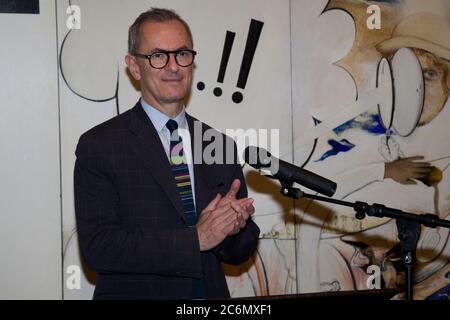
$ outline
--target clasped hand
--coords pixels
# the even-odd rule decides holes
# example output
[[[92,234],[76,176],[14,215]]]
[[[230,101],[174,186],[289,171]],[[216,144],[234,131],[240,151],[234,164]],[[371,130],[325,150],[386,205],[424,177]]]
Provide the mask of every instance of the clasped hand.
[[[253,204],[254,200],[250,198],[235,199],[240,188],[241,183],[239,179],[235,179],[232,184],[228,192],[224,197],[218,194],[216,196],[201,213],[196,226],[200,245],[200,250],[203,251],[211,249],[221,243],[227,236],[237,234],[245,226],[248,219],[255,211]]]

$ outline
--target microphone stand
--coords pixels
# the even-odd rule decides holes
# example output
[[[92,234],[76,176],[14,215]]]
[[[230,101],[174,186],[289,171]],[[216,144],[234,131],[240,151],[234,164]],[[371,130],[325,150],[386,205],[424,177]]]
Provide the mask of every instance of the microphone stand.
[[[340,205],[350,207],[355,210],[355,217],[360,220],[364,219],[366,215],[378,217],[389,217],[395,219],[397,227],[399,240],[401,245],[401,259],[406,271],[406,296],[407,300],[413,300],[414,271],[414,267],[416,255],[416,249],[420,233],[420,225],[422,224],[428,227],[435,228],[439,226],[447,228],[450,228],[450,221],[437,218],[435,214],[426,214],[418,215],[406,212],[375,203],[371,205],[361,201],[349,202],[311,194],[306,193],[297,188],[293,188],[291,184],[281,181],[282,186],[281,193],[285,196],[296,199],[307,198]]]

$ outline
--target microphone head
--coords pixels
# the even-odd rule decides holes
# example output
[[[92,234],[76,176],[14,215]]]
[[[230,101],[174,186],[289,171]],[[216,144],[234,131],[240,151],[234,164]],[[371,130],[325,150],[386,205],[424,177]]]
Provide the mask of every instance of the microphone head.
[[[269,168],[271,165],[271,159],[272,155],[266,150],[265,149],[254,146],[249,146],[244,149],[244,152],[243,157],[245,162],[251,166],[256,169],[265,168]]]
[[[336,187],[336,183],[314,173],[296,166],[292,164],[279,159],[273,156],[265,149],[254,146],[249,146],[244,149],[243,157],[246,163],[256,169],[261,171],[265,175],[279,180],[284,184],[292,185],[294,182],[320,193],[331,196],[335,193]]]

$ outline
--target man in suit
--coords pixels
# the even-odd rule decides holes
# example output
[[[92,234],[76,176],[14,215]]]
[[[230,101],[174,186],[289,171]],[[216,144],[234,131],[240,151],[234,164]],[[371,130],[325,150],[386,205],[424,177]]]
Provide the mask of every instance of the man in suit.
[[[184,110],[184,100],[190,91],[195,53],[190,28],[176,13],[170,10],[155,8],[141,14],[129,29],[129,50],[126,61],[130,73],[140,83],[142,96],[134,108],[82,134],[77,147],[74,178],[76,218],[81,252],[88,266],[98,273],[94,299],[135,299],[228,298],[229,294],[221,263],[241,264],[254,254],[260,230],[249,217],[254,213],[253,199],[247,197],[247,191],[242,171],[237,159],[235,143],[215,130],[213,135],[225,140],[224,146],[232,146],[231,150],[217,150],[214,159],[220,159],[214,164],[207,164],[201,159],[194,158],[195,150],[204,150],[207,145],[201,138],[206,131],[213,129],[190,116]],[[233,163],[226,162],[228,152],[234,152]]]

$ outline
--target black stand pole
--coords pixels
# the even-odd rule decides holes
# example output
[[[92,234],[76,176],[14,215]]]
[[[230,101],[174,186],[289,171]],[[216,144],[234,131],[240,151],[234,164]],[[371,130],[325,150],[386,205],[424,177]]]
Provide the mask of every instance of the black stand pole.
[[[407,300],[413,300],[414,269],[415,258],[416,250],[417,245],[420,234],[420,225],[418,222],[409,220],[401,219],[397,219],[396,222],[398,233],[398,237],[401,243],[401,256],[402,262],[405,268],[406,274],[406,294]]]
[[[357,201],[353,203],[306,193],[297,188],[293,188],[291,184],[282,182],[281,194],[296,199],[307,198],[340,205],[344,206],[351,207],[355,210],[355,217],[361,220],[367,216],[386,217],[396,219],[398,235],[401,245],[401,254],[402,262],[405,268],[406,274],[406,296],[407,300],[413,300],[414,270],[414,265],[416,257],[416,250],[418,241],[420,234],[420,224],[434,228],[438,226],[450,228],[450,221],[439,219],[435,214],[426,214],[418,215],[387,207],[381,204],[374,204],[370,205],[364,202]]]

